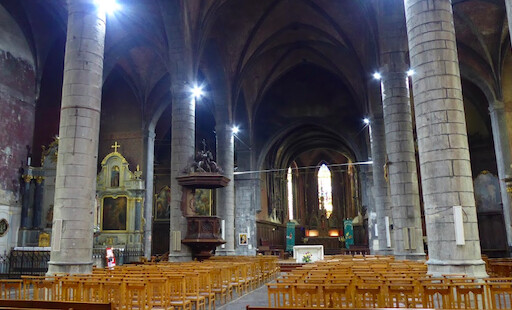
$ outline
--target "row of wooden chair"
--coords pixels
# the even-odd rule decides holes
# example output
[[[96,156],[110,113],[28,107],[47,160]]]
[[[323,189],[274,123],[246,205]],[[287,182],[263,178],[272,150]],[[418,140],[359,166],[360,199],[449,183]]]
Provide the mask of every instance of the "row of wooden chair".
[[[246,258],[244,263],[238,256],[231,259],[222,259],[205,262],[173,263],[150,263],[139,265],[127,265],[110,269],[94,269],[92,274],[84,275],[71,275],[67,274],[50,277],[25,277],[21,280],[8,280],[0,281],[0,298],[16,300],[69,301],[86,302],[109,302],[119,309],[194,309],[199,310],[214,309],[216,300],[224,304],[236,294],[239,296],[274,278],[277,267],[277,259],[271,257],[259,258]]]
[[[401,308],[435,307],[441,309],[512,309],[512,278],[490,278],[485,281],[467,277],[463,275],[447,275],[441,278],[433,278],[426,275],[427,268],[423,262],[398,261],[375,258],[343,258],[312,264],[307,264],[286,274],[277,279],[277,283],[267,284],[268,288],[269,306],[284,307],[304,307],[315,308],[338,307],[355,307],[378,308],[386,307]]]

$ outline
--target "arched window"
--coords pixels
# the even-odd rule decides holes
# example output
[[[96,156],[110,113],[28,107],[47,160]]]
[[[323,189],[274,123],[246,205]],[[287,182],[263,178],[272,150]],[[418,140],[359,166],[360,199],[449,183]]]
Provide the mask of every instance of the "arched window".
[[[332,192],[331,173],[328,167],[324,164],[322,164],[318,172],[318,189],[319,205],[320,209],[325,209],[327,218],[329,218],[332,213],[333,209],[332,200]]]
[[[290,166],[287,171],[287,184],[288,204],[288,216],[290,221],[294,218],[294,214],[293,209],[294,209],[293,204],[293,181],[292,170]]]

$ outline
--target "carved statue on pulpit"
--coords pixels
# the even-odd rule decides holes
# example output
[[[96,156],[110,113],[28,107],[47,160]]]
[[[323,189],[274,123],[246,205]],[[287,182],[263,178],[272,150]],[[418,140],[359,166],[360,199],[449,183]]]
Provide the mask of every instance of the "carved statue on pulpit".
[[[197,152],[193,160],[185,170],[184,172],[187,173],[200,172],[204,172],[221,174],[224,172],[213,159],[213,154],[209,151],[202,150]]]

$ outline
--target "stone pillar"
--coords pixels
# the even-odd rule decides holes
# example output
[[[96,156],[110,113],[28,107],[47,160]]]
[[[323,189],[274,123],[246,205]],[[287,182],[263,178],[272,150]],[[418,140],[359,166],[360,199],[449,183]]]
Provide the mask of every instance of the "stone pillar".
[[[362,165],[360,168],[360,179],[361,189],[362,197],[361,195],[362,206],[366,208],[366,213],[368,221],[368,242],[371,254],[379,250],[379,248],[374,248],[374,246],[378,244],[378,239],[375,228],[377,224],[377,216],[375,208],[375,203],[371,192],[373,181],[372,166],[366,165]]]
[[[386,146],[388,162],[388,174],[393,221],[394,239],[394,254],[397,259],[424,259],[424,252],[417,170],[412,125],[411,108],[409,98],[409,81],[406,71],[408,70],[407,57],[408,52],[403,0],[391,0],[380,3],[379,12],[380,41],[381,81],[381,88],[386,139]]]
[[[394,231],[394,254],[397,259],[423,259],[425,255],[423,248],[423,240],[417,171],[412,126],[411,109],[409,99],[408,80],[405,63],[402,61],[406,54],[399,52],[389,58],[400,58],[401,65],[395,63],[387,65],[386,72],[382,72],[381,84],[386,142],[386,147],[388,159],[388,174]]]
[[[148,130],[146,140],[146,154],[145,177],[146,187],[144,205],[144,255],[147,259],[151,259],[152,243],[152,234],[153,212],[154,181],[154,148],[155,134],[154,130]]]
[[[507,14],[509,34],[511,38],[511,43],[512,41],[512,29],[512,0],[505,0],[505,2]]]
[[[100,13],[91,0],[68,0],[68,19],[64,69],[63,89],[60,122],[58,155],[51,249],[48,274],[65,273],[90,273],[92,269],[92,259],[94,212],[96,185],[96,171],[97,163],[103,65],[106,20],[105,13]]]
[[[503,102],[496,101],[489,107],[490,117],[496,157],[502,202],[504,219],[507,236],[507,241],[509,249],[512,247],[512,221],[511,217],[512,187],[512,163],[510,151],[509,138],[507,132],[506,114],[504,110],[504,106]]]
[[[137,231],[141,231],[142,213],[142,197],[137,197],[135,201],[135,217],[134,230]]]
[[[34,205],[34,209],[32,223],[32,227],[36,229],[42,228],[41,226],[43,202],[43,185],[44,177],[40,176],[36,176],[38,177],[35,177],[36,183],[35,194]]]
[[[388,255],[392,254],[392,245],[388,245],[388,238],[391,239],[391,232],[388,225],[388,230],[386,223],[390,223],[391,214],[388,184],[385,178],[386,151],[384,123],[383,118],[381,101],[378,92],[378,86],[369,84],[372,113],[369,126],[371,150],[373,165],[372,164],[373,184],[373,200],[375,205],[374,210],[376,217],[377,230],[373,227],[368,229],[378,236],[373,242],[375,243],[369,247],[374,249],[375,254]],[[373,215],[370,212],[369,218]]]
[[[23,175],[22,178],[23,182],[22,191],[22,199],[21,222],[21,228],[31,228],[32,222],[32,221],[29,215],[30,203],[30,187],[31,181],[34,177],[30,175]]]
[[[405,0],[405,4],[411,66],[414,71],[413,86],[419,153],[427,231],[429,257],[428,263],[428,273],[436,276],[453,273],[463,273],[470,276],[481,277],[487,276],[481,255],[470,161],[456,45],[456,41],[451,4],[451,0]],[[463,232],[457,242],[456,218],[462,222]],[[461,206],[463,210],[459,213],[454,206]]]
[[[228,123],[222,123],[216,126],[217,144],[217,162],[224,171],[224,175],[231,180],[226,187],[217,189],[217,214],[221,219],[225,221],[225,235],[224,233],[226,243],[224,248],[219,247],[215,253],[219,255],[235,255],[235,227],[235,193],[234,186],[235,182],[234,177],[234,138],[232,130],[232,126]]]
[[[391,255],[393,252],[392,245],[388,245],[388,238],[391,239],[390,232],[386,223],[390,224],[391,218],[390,201],[388,193],[388,185],[385,177],[384,166],[386,162],[386,150],[384,130],[384,125],[382,115],[378,115],[374,114],[371,118],[370,132],[373,166],[373,192],[375,207],[377,230],[372,226],[372,231],[377,234],[378,245],[374,244],[372,246],[376,254],[385,255]]]
[[[256,255],[256,249],[258,244],[256,226],[256,207],[260,205],[256,203],[259,202],[258,195],[260,195],[260,180],[257,174],[250,173],[252,174],[242,174],[234,176],[235,180],[235,187],[236,207],[235,211],[236,217],[235,221],[236,227],[236,232],[241,233],[248,233],[248,245],[240,246],[236,246],[236,255]],[[239,239],[237,234],[235,240]],[[234,242],[238,245],[238,240]]]
[[[170,250],[169,261],[185,261],[191,259],[191,252],[189,248],[181,243],[185,236],[187,231],[187,222],[181,210],[181,203],[183,191],[182,186],[178,184],[176,177],[183,175],[183,172],[187,165],[193,158],[195,150],[195,99],[188,93],[184,84],[177,79],[172,85],[172,108],[171,141],[171,177],[170,184],[171,192],[170,215]]]

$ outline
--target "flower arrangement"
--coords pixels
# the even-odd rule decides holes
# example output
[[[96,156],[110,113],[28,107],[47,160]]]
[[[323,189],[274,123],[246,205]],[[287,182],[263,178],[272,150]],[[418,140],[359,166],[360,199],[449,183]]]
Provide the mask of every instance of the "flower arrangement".
[[[312,260],[312,254],[310,252],[306,252],[303,256],[302,258],[302,262],[306,263],[310,263]]]

